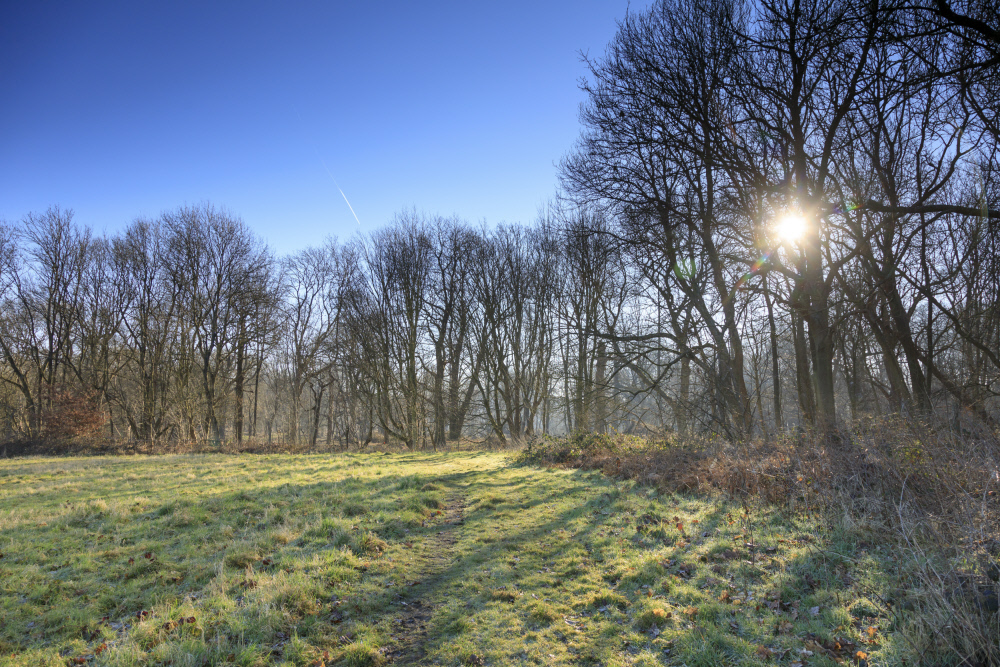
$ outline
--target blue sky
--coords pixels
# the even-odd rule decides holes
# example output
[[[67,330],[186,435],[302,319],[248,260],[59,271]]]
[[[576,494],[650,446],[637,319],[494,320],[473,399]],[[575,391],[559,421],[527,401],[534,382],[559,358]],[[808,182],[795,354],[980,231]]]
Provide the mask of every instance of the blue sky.
[[[348,238],[360,228],[331,179],[331,173],[346,194],[366,231],[379,227],[402,209],[461,216],[473,222],[530,222],[557,188],[555,163],[571,148],[578,134],[579,78],[587,73],[578,53],[602,54],[628,8],[627,0],[464,2],[52,2],[3,2],[0,19],[0,217],[10,222],[53,205],[74,209],[77,221],[111,234],[139,215],[152,217],[183,204],[210,201],[239,215],[279,253],[289,252],[333,235]]]

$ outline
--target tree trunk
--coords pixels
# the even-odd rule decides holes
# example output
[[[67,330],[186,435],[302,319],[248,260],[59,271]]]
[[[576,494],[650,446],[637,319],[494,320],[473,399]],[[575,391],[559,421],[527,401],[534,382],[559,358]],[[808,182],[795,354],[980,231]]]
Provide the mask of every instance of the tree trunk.
[[[782,414],[779,360],[779,347],[772,301],[769,293],[765,285],[764,296],[768,314],[770,338],[770,343],[772,382],[772,392],[775,428],[778,433],[782,432],[784,422]]]
[[[802,317],[798,314],[793,312],[792,316],[793,324],[793,340],[795,352],[796,370],[796,383],[798,394],[800,412],[804,421],[810,424],[815,424],[815,403],[810,368],[810,356],[808,351],[805,331]]]

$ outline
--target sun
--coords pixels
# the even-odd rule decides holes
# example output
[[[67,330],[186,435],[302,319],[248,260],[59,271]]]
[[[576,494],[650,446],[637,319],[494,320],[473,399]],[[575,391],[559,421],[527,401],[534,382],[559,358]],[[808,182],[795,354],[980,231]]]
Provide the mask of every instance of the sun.
[[[802,214],[795,212],[788,212],[778,221],[777,230],[781,238],[788,241],[797,241],[805,234],[808,223]]]

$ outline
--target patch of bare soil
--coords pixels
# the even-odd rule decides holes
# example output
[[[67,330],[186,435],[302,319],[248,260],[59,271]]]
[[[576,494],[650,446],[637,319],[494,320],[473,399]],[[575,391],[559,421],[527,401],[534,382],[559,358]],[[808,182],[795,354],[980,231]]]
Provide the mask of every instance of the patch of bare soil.
[[[404,609],[393,622],[395,643],[386,654],[394,664],[403,665],[418,664],[425,656],[425,645],[428,634],[428,625],[434,612],[434,607],[420,598],[438,586],[442,575],[454,559],[454,546],[457,541],[457,527],[464,523],[463,516],[464,504],[462,498],[456,495],[448,500],[440,530],[427,538],[419,565],[414,568],[415,581],[408,599],[400,602]]]

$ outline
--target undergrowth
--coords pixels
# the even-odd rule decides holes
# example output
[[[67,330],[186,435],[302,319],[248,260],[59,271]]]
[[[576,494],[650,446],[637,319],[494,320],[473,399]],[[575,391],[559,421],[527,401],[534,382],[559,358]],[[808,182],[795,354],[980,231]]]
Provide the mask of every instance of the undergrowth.
[[[864,543],[883,545],[890,556],[892,593],[869,592],[870,603],[892,617],[899,635],[906,645],[905,659],[911,664],[1000,665],[1000,620],[997,615],[1000,565],[1000,441],[985,429],[956,436],[951,430],[895,419],[869,419],[834,437],[820,438],[801,433],[754,442],[734,443],[719,438],[645,438],[627,435],[580,433],[565,437],[536,437],[518,456],[521,463],[599,470],[612,477],[635,480],[664,492],[685,492],[720,496],[743,503],[760,503],[789,512],[807,512]]]

